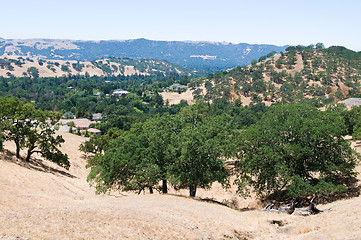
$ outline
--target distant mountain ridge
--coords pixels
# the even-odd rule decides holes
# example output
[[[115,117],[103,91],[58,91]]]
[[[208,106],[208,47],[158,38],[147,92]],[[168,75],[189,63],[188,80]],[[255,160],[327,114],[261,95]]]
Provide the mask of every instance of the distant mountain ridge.
[[[88,41],[76,40],[44,39],[26,39],[22,40],[12,39],[4,39],[0,38],[0,55],[15,55],[33,57],[48,59],[90,61],[97,59],[113,57],[137,59],[147,59],[166,60],[192,69],[201,70],[224,70],[228,68],[243,65],[248,65],[254,59],[258,60],[261,57],[273,51],[278,52],[284,51],[289,46],[279,46],[263,44],[253,44],[241,43],[237,44],[221,42],[169,41],[157,41],[144,39],[124,40]]]

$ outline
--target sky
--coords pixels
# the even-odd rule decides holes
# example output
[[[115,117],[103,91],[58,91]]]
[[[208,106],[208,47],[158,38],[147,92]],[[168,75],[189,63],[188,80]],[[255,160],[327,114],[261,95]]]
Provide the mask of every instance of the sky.
[[[329,0],[305,0],[301,1],[283,0],[195,0],[125,0],[63,0],[59,1],[39,0],[0,0],[1,12],[0,37],[7,39],[45,38],[53,39],[94,40],[121,40],[143,38],[152,40],[229,42],[236,43],[287,45],[307,45],[322,42],[326,47],[334,45],[344,46],[355,51],[361,51],[361,0],[345,0],[341,1]]]

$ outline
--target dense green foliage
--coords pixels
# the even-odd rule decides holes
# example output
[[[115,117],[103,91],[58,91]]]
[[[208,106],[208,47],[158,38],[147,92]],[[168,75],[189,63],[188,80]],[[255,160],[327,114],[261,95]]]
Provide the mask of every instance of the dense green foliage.
[[[152,118],[142,123],[135,124],[131,130],[110,142],[110,146],[103,155],[98,153],[88,164],[92,168],[88,180],[96,186],[98,192],[105,192],[114,187],[124,190],[142,190],[147,187],[151,189],[161,189],[163,193],[167,193],[167,180],[177,186],[190,186],[190,196],[195,196],[197,186],[204,188],[209,187],[212,182],[217,181],[227,185],[228,174],[223,158],[231,155],[230,140],[230,117],[221,116],[209,116],[210,110],[208,105],[200,103],[194,106],[185,108],[178,114]],[[162,181],[162,186],[157,185]]]
[[[322,112],[310,106],[297,104],[299,105],[278,105],[271,108],[258,122],[242,132],[240,140],[240,160],[237,164],[238,176],[238,183],[241,190],[245,190],[252,185],[259,195],[265,194],[278,193],[285,191],[288,196],[297,196],[330,191],[345,190],[345,186],[341,185],[343,179],[356,176],[354,169],[358,161],[358,155],[343,138],[346,132],[346,128],[343,118],[333,112]]]
[[[30,161],[31,154],[40,153],[42,157],[68,169],[70,165],[68,159],[67,155],[62,153],[58,148],[65,140],[60,136],[55,136],[55,132],[52,126],[57,118],[55,113],[37,110],[30,104],[25,103],[15,98],[2,97],[4,98],[0,98],[0,117],[2,128],[2,134],[5,140],[12,141],[16,144],[16,157],[20,159],[20,150],[26,149],[27,153],[25,161]]]
[[[261,105],[244,108],[226,105],[223,113],[215,104],[198,104],[184,108],[177,114],[152,118],[132,125],[129,131],[122,132],[114,138],[110,138],[104,151],[93,151],[98,154],[89,161],[90,173],[88,180],[95,185],[99,193],[115,189],[141,191],[148,187],[152,193],[154,188],[166,194],[168,181],[176,188],[189,187],[190,196],[195,196],[197,187],[208,188],[215,180],[228,187],[230,173],[226,167],[226,159],[238,156],[235,169],[238,175],[236,182],[241,192],[246,193],[250,186],[261,196],[273,194],[277,196],[306,196],[317,193],[344,191],[348,188],[344,184],[345,180],[355,176],[354,168],[358,161],[358,156],[343,137],[347,132],[346,122],[347,110],[340,108],[322,112],[311,106],[299,104],[274,106],[268,111],[258,112]],[[247,116],[246,121],[241,121],[242,115]],[[98,145],[91,140],[93,148]]]
[[[90,118],[93,113],[101,113],[106,116],[108,121],[98,126],[105,134],[110,128],[115,127],[128,130],[131,124],[138,121],[143,121],[151,115],[164,112],[169,112],[174,113],[179,111],[179,106],[175,106],[163,107],[163,100],[157,92],[161,89],[170,85],[175,82],[175,79],[163,77],[164,78],[157,78],[133,75],[128,77],[119,76],[117,77],[90,77],[72,76],[56,78],[31,78],[27,77],[19,78],[0,78],[0,96],[13,96],[28,102],[33,102],[36,108],[43,110],[57,111],[68,116],[72,114],[78,118],[86,117]],[[120,88],[127,90],[132,93],[126,97],[119,99],[111,95],[113,90]],[[100,91],[100,96],[93,95]]]
[[[206,115],[207,109],[201,105],[197,105],[192,107],[184,109],[179,116],[182,122],[182,128],[178,135],[175,143],[173,143],[173,147],[176,147],[179,153],[170,169],[171,177],[171,181],[175,184],[188,185],[190,192],[190,196],[195,196],[197,186],[208,189],[215,180],[224,185],[227,185],[229,173],[225,167],[225,160],[232,155],[231,139],[233,136],[232,132],[233,128],[231,125],[230,117],[225,115],[213,116]]]

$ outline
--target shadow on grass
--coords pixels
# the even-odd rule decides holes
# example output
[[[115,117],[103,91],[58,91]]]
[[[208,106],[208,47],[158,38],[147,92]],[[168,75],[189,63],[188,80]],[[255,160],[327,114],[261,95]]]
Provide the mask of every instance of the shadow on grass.
[[[28,162],[27,162],[23,159],[18,159],[16,158],[14,153],[6,149],[4,149],[0,155],[1,156],[0,160],[1,160],[14,163],[20,166],[31,170],[35,170],[41,172],[50,173],[55,175],[57,174],[71,178],[77,178],[77,177],[63,170],[57,169],[52,167],[45,164],[44,164],[43,160],[33,158]]]
[[[287,197],[286,191],[280,191],[273,194],[269,195],[265,198],[261,200],[265,205],[271,203],[275,204],[276,208],[282,205],[289,204],[294,199],[297,203],[297,207],[305,207],[309,205],[309,202],[313,197],[317,197],[315,203],[319,204],[323,204],[330,203],[335,201],[342,200],[359,197],[361,193],[361,187],[360,182],[356,177],[342,178],[341,177],[335,181],[335,183],[346,186],[347,190],[338,191],[334,191],[322,193],[315,193],[307,195],[295,197]]]
[[[223,206],[239,211],[243,212],[255,210],[257,208],[240,208],[237,206],[237,202],[235,201],[228,200],[218,201],[213,198],[207,198],[195,197],[191,197],[183,195],[174,194],[168,193],[167,195],[178,197],[180,197],[190,199],[197,201],[210,203],[219,205]]]

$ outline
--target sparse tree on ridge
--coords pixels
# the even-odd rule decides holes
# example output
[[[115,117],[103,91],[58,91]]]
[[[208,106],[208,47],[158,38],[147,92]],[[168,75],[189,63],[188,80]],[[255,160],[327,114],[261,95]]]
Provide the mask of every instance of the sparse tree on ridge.
[[[321,50],[325,48],[324,44],[322,43],[317,43],[315,47],[317,51],[318,50]]]

